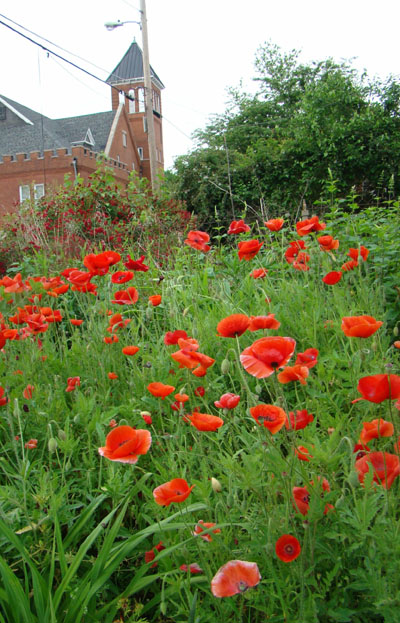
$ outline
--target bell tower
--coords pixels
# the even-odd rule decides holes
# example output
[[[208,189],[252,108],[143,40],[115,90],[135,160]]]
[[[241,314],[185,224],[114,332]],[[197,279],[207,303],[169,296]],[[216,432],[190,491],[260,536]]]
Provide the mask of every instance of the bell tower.
[[[145,105],[145,94],[143,60],[143,52],[134,40],[126,53],[107,79],[108,83],[128,95],[125,99],[126,110],[141,160],[141,170],[142,176],[151,179],[149,150],[147,132],[147,123]],[[162,124],[161,90],[165,88],[163,84],[151,66],[150,68],[152,89],[151,96],[154,122],[156,151],[156,161],[157,169],[164,170],[164,152],[163,147]],[[116,90],[112,88],[112,109],[116,110],[119,105],[119,98]]]

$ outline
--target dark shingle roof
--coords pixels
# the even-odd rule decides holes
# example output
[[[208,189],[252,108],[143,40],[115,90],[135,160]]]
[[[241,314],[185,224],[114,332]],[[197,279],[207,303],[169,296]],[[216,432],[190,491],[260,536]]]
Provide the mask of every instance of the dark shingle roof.
[[[21,153],[29,153],[33,151],[62,148],[70,149],[73,143],[84,142],[88,128],[90,129],[94,140],[93,150],[97,152],[104,151],[115,115],[115,111],[111,111],[60,119],[51,119],[1,95],[3,100],[9,104],[34,124],[22,124],[16,127],[3,126],[0,120],[0,156]]]
[[[124,56],[111,73],[107,80],[108,84],[117,84],[132,80],[143,79],[144,74],[143,67],[143,54],[141,49],[135,41],[134,41],[126,52]],[[162,90],[164,86],[152,67],[150,67],[151,77]]]

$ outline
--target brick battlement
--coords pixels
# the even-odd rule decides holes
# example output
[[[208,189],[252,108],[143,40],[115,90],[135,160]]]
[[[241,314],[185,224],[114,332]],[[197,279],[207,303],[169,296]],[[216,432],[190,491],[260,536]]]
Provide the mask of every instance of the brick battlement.
[[[67,166],[72,166],[73,159],[77,158],[77,166],[79,171],[80,164],[84,166],[90,163],[90,168],[93,169],[93,161],[97,161],[101,154],[93,151],[81,145],[75,146],[70,149],[62,148],[45,150],[41,152],[37,150],[29,153],[20,153],[3,155],[0,161],[1,173],[5,175],[7,168],[7,174],[18,173],[18,164],[23,163],[24,171],[42,171],[48,168],[52,170]],[[115,159],[102,157],[102,162],[115,169],[129,173],[129,169],[127,164]]]

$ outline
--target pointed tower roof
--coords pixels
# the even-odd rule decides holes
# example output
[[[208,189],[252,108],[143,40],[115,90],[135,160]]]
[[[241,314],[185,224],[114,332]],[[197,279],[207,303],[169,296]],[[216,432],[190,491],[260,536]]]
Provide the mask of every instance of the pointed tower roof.
[[[134,40],[133,42],[127,51],[124,56],[111,73],[107,80],[108,84],[118,84],[138,81],[144,79],[143,62],[143,54],[141,49],[137,43]],[[161,89],[165,88],[163,84],[151,66],[150,65],[151,80]]]

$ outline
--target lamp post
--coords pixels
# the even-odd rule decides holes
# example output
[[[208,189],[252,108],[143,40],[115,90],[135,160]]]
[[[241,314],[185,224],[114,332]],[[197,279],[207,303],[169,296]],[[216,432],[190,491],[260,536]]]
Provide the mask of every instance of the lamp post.
[[[147,125],[149,155],[150,169],[151,185],[153,193],[158,187],[156,177],[157,176],[155,134],[152,98],[152,89],[150,68],[146,8],[145,0],[140,0],[140,4],[141,22],[133,21],[129,20],[125,21],[109,22],[105,23],[105,27],[110,31],[125,24],[130,23],[140,24],[142,32],[143,58],[144,85],[145,93],[145,102]]]

